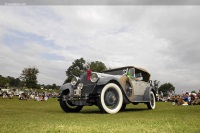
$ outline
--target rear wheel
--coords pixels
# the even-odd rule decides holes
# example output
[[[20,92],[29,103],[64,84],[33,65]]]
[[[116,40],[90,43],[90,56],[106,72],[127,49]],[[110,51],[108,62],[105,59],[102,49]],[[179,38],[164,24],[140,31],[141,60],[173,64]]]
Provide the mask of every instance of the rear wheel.
[[[150,102],[147,103],[148,110],[149,109],[155,109],[156,104],[155,95],[153,91],[151,91],[150,96]]]
[[[97,103],[99,108],[101,112],[112,114],[117,113],[121,109],[123,101],[123,98],[121,90],[117,85],[113,83],[108,83],[110,84],[105,85],[101,92],[100,96]]]
[[[62,99],[59,101],[60,103],[61,108],[66,112],[78,112],[84,107],[82,106],[77,106],[72,104],[71,101],[65,99],[65,95],[61,95]]]

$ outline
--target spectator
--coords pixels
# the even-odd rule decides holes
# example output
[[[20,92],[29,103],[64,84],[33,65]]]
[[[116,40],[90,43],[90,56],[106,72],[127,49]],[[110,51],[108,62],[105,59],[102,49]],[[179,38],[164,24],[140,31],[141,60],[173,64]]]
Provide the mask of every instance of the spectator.
[[[175,95],[175,105],[178,105],[178,100],[179,96]]]
[[[163,92],[161,90],[160,95],[160,97],[163,98]]]
[[[189,98],[189,93],[187,91],[183,97],[184,103],[184,105],[188,105],[189,101],[190,103]]]
[[[177,105],[179,106],[183,104],[184,104],[184,100],[183,99],[179,94],[178,99],[178,104]]]

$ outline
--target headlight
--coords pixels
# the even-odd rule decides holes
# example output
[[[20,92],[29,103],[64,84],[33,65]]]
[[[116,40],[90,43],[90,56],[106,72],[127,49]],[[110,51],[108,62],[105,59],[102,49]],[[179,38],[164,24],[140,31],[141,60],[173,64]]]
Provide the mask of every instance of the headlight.
[[[76,85],[76,84],[78,80],[76,77],[73,77],[71,81],[71,83],[73,86]]]
[[[96,82],[99,78],[97,74],[96,73],[92,73],[90,79],[92,82]]]
[[[77,89],[81,90],[83,87],[83,83],[79,83],[77,87]]]

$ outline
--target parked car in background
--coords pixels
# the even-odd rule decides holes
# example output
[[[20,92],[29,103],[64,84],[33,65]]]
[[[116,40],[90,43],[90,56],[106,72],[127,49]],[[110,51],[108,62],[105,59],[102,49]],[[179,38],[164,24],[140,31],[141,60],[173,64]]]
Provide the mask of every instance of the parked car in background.
[[[78,112],[85,106],[97,105],[101,112],[112,114],[119,112],[120,110],[124,110],[127,104],[132,104],[136,105],[139,103],[145,103],[148,109],[155,109],[156,105],[155,93],[155,89],[151,85],[150,77],[150,73],[144,69],[132,66],[125,66],[127,67],[122,67],[114,69],[110,69],[102,72],[103,73],[93,72],[88,70],[79,77],[72,77],[71,83],[67,83],[60,87],[60,95],[58,98],[61,108],[66,112]]]

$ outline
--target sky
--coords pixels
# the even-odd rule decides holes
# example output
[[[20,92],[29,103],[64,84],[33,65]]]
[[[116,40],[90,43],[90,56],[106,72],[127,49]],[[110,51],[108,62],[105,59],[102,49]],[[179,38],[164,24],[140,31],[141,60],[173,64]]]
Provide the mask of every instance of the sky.
[[[24,68],[31,67],[35,67],[39,69],[38,80],[38,84],[53,84],[62,85],[65,79],[67,78],[65,72],[73,61],[82,57],[88,62],[95,61],[102,61],[107,67],[114,68],[125,66],[135,66],[144,68],[151,73],[151,79],[160,81],[160,85],[171,82],[174,85],[176,94],[185,91],[198,91],[200,88],[200,35],[200,6],[189,5],[187,6],[174,5],[150,6],[139,5],[123,6],[107,6],[103,5],[99,6],[95,5],[89,6],[78,6],[66,5],[64,6],[0,6],[0,75],[18,78]]]

